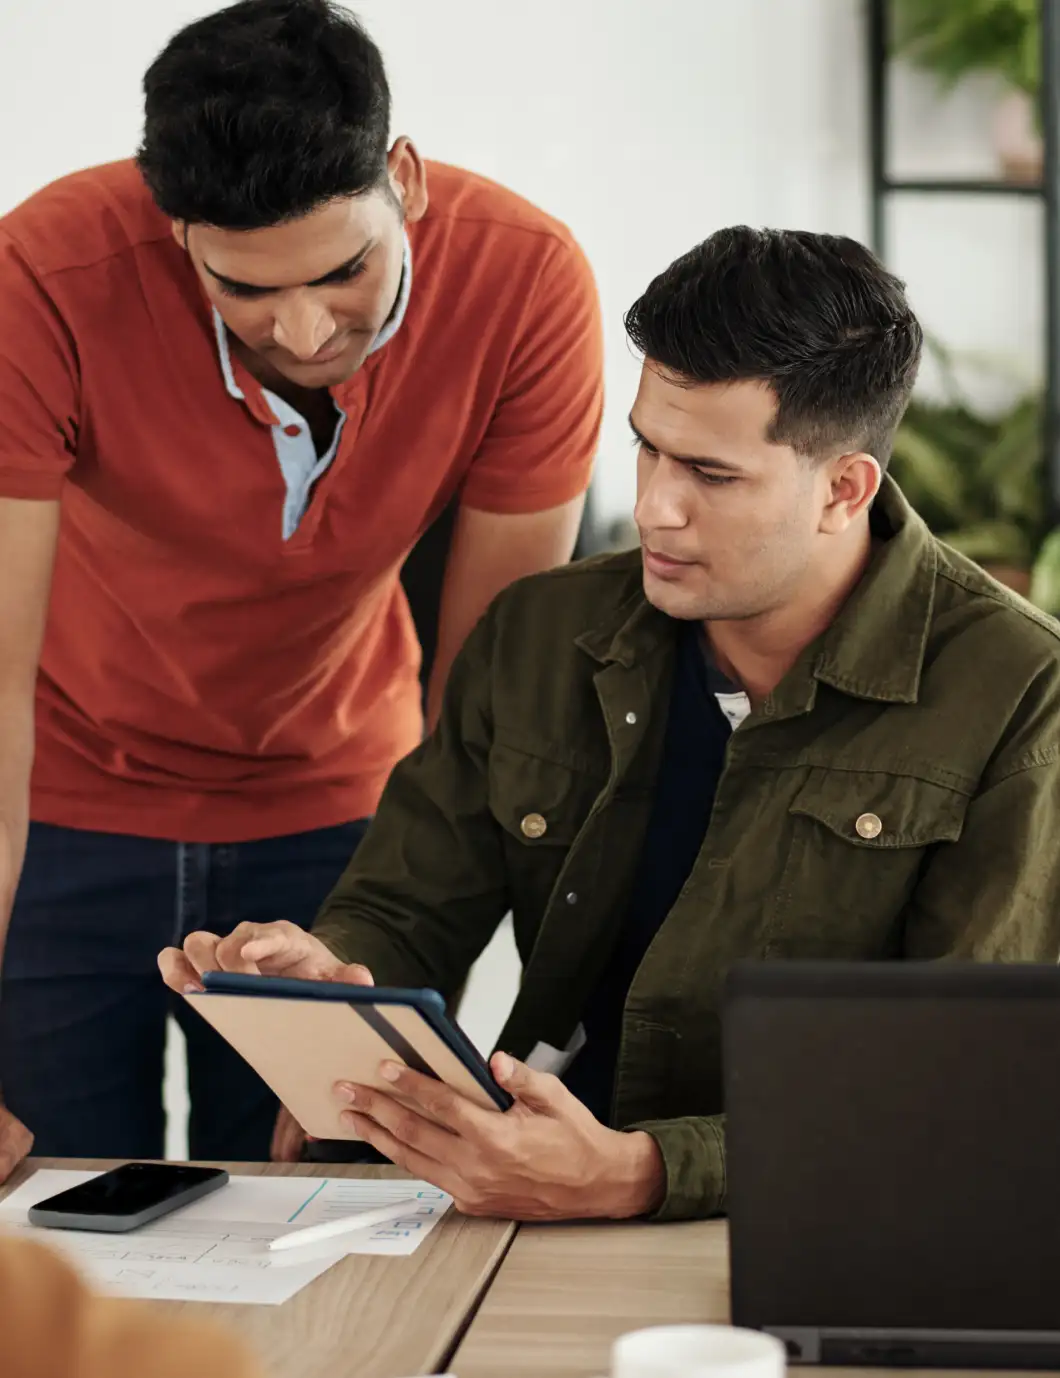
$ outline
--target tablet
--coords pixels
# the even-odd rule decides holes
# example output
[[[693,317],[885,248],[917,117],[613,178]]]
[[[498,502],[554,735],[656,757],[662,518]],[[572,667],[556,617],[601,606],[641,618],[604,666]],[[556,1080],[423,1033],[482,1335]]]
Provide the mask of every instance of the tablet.
[[[444,999],[434,990],[386,988],[208,971],[203,977],[204,992],[188,993],[183,998],[247,1061],[312,1138],[356,1140],[359,1136],[340,1119],[345,1107],[332,1089],[337,1081],[349,1081],[392,1092],[393,1088],[379,1077],[380,1062],[391,1059],[444,1082],[482,1108],[504,1111],[513,1100],[494,1080],[487,1064],[464,1033],[447,1017]]]

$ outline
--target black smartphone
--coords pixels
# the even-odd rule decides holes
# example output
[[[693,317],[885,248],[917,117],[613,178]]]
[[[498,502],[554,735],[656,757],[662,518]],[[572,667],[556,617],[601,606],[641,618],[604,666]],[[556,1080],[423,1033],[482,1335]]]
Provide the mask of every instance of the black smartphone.
[[[222,1169],[151,1163],[128,1163],[40,1202],[28,1210],[28,1222],[34,1226],[118,1233],[132,1230],[217,1190],[229,1181],[228,1173]]]

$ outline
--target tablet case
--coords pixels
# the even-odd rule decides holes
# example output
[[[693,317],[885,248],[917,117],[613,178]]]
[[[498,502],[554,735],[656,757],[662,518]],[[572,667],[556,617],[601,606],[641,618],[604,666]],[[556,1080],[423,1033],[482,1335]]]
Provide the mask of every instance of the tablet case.
[[[326,983],[276,981],[275,986],[326,986],[323,998],[277,994],[228,994],[217,992],[187,994],[183,997],[246,1060],[310,1136],[315,1138],[355,1140],[360,1137],[339,1117],[347,1107],[333,1091],[337,1081],[350,1081],[393,1093],[393,1087],[380,1078],[378,1070],[382,1060],[400,1061],[420,1072],[437,1077],[485,1110],[502,1108],[436,1031],[416,1003],[445,1006],[434,992],[373,991],[369,988],[355,988],[362,1001],[369,991],[373,1004],[343,998]],[[234,978],[257,986],[270,977]]]

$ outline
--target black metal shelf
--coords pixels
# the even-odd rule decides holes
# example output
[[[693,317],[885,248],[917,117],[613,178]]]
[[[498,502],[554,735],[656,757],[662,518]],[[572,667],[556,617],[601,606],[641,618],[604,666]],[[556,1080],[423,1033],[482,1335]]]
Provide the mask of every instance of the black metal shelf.
[[[880,185],[880,190],[885,193],[932,194],[968,196],[1010,196],[1040,198],[1043,194],[1042,185],[1035,183],[1008,182],[993,180],[938,179],[900,179],[884,178]]]
[[[1040,198],[1044,207],[1043,248],[1046,289],[1045,331],[1046,335],[1045,402],[1046,454],[1055,518],[1060,522],[1060,0],[1040,0],[1041,46],[1041,110],[1044,151],[1041,185],[989,180],[895,178],[888,171],[888,87],[890,14],[888,0],[867,0],[867,27],[871,241],[879,257],[887,259],[886,203],[889,195],[902,194]]]

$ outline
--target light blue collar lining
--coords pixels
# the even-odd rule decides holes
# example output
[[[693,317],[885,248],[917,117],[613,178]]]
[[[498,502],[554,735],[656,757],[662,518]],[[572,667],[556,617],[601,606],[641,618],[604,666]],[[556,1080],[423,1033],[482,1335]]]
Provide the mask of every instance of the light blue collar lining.
[[[335,428],[327,451],[318,457],[310,428],[301,414],[281,397],[263,387],[263,395],[277,421],[271,428],[273,443],[285,486],[281,529],[285,542],[294,535],[308,507],[314,484],[328,470],[337,452],[347,415],[332,396],[336,416]],[[394,309],[373,343],[369,353],[378,351],[396,334],[404,319],[410,295],[412,275],[411,249],[406,235],[401,283]],[[245,397],[235,378],[225,324],[215,308],[212,314],[220,365],[227,393],[234,399],[244,401]]]

